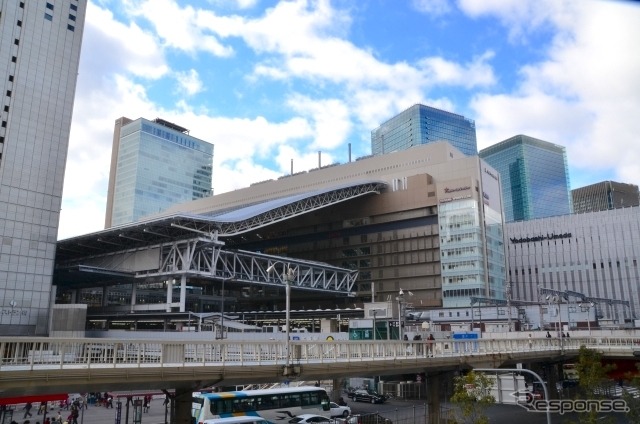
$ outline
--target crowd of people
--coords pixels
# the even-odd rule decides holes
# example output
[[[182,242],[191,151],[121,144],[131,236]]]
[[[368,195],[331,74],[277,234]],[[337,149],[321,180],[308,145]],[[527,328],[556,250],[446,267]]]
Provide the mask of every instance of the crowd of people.
[[[107,408],[114,408],[113,395],[107,392],[104,393],[90,393],[79,395],[62,400],[53,405],[51,402],[41,402],[36,410],[31,402],[26,402],[22,408],[14,411],[14,417],[10,424],[21,424],[15,419],[16,412],[23,415],[23,420],[22,424],[78,424],[80,415],[83,409],[88,409],[90,405]],[[149,413],[152,399],[152,395],[145,395],[142,400],[142,412]],[[3,410],[0,412],[4,412],[8,407],[2,406]],[[42,414],[42,421],[36,417]]]

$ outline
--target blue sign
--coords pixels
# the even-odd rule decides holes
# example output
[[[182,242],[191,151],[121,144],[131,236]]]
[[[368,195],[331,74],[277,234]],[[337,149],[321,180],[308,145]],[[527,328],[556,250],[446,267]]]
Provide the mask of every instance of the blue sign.
[[[474,332],[466,332],[464,333],[454,333],[452,337],[454,340],[465,339],[472,339],[476,340],[480,337],[478,337],[478,333]]]

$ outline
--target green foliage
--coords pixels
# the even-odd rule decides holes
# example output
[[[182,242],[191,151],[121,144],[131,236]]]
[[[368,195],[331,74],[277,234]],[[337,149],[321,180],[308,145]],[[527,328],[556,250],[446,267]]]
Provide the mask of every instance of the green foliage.
[[[601,355],[599,352],[589,349],[584,346],[581,346],[576,367],[578,373],[580,389],[579,399],[595,399],[604,397],[604,389],[610,382],[606,374],[616,368],[614,365],[603,365]],[[609,418],[604,420],[597,411],[590,411],[578,415],[578,423],[583,424],[600,424],[610,422]]]
[[[630,422],[636,423],[640,422],[640,398],[635,398],[632,394],[628,393],[624,393],[623,398],[626,402],[629,409],[628,415]],[[640,390],[640,376],[627,375],[627,379],[630,385]],[[640,363],[636,364],[636,366],[640,372]]]
[[[465,375],[455,377],[454,382],[454,392],[450,400],[456,407],[455,412],[456,422],[460,424],[467,423],[472,424],[488,424],[489,420],[485,413],[487,408],[495,403],[495,398],[491,395],[492,381],[484,375],[471,371]]]
[[[582,394],[592,398],[595,396],[595,392],[602,387],[608,380],[607,373],[616,368],[612,365],[603,366],[601,358],[601,354],[594,350],[589,349],[584,346],[581,346],[576,367],[578,374]]]

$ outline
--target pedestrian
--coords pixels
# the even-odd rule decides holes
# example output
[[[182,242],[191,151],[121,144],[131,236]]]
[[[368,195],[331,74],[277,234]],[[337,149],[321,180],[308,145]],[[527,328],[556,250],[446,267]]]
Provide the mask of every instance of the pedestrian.
[[[552,337],[549,331],[547,331],[546,336],[547,339],[553,338]]]
[[[79,412],[78,408],[75,408],[72,412],[72,421],[70,421],[70,424],[78,424],[78,422],[77,420],[79,416]]]
[[[54,420],[54,423],[58,424],[62,424],[63,422],[63,418],[60,411],[59,410]]]
[[[24,407],[23,410],[25,410],[24,416],[23,419],[26,419],[28,415],[30,418],[32,415],[30,412],[31,408],[32,410],[32,406],[31,402],[27,402]]]
[[[423,354],[422,349],[422,342],[421,344],[422,338],[420,334],[416,334],[413,338],[413,341],[415,341],[418,343],[415,343],[416,354],[418,355],[422,355]]]
[[[433,357],[433,346],[435,339],[432,333],[431,332],[427,339],[428,347],[428,353],[430,357]]]
[[[566,338],[567,338],[571,337],[569,336],[569,332],[566,333]]]
[[[528,338],[529,349],[531,350],[533,346],[532,339],[532,335],[533,334],[529,333]]]

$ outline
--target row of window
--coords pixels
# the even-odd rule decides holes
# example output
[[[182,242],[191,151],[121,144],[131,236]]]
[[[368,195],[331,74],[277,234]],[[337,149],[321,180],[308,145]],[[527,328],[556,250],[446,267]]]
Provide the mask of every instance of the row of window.
[[[472,289],[465,289],[443,290],[443,297],[464,297],[477,296],[484,295],[484,288],[474,288]]]
[[[44,18],[49,21],[53,21],[53,15],[54,5],[48,1],[46,4],[46,9],[48,9],[44,14]],[[69,12],[68,19],[73,22],[67,25],[67,29],[71,31],[75,31],[74,23],[76,22],[76,15]],[[70,10],[77,13],[77,5],[72,3],[70,6]]]
[[[318,406],[324,403],[328,403],[328,398],[325,391],[318,390],[317,392],[297,393],[267,394],[225,399],[210,399],[210,403],[211,413],[215,415],[241,412],[267,410],[271,409],[284,408],[299,406],[303,407]],[[193,401],[198,402],[197,397]]]
[[[598,269],[597,263],[593,262],[592,266],[593,270]],[[632,260],[633,267],[637,267],[637,259]],[[600,268],[603,269],[605,268],[605,263],[600,261]],[[615,262],[617,268],[621,267],[620,260]],[[523,267],[520,271],[521,275],[525,275],[525,270]],[[532,269],[528,267],[528,274],[531,275],[532,273]],[[612,269],[612,262],[608,262],[608,267]],[[516,276],[518,273],[518,269],[512,270]],[[535,274],[538,274],[538,269],[536,266],[534,269]],[[509,275],[513,274],[511,268],[509,271]],[[625,266],[629,266],[626,260],[625,261]],[[582,265],[578,260],[577,265]],[[570,266],[574,265],[571,261]],[[555,267],[559,266],[557,263]],[[565,266],[567,265],[562,265]]]

